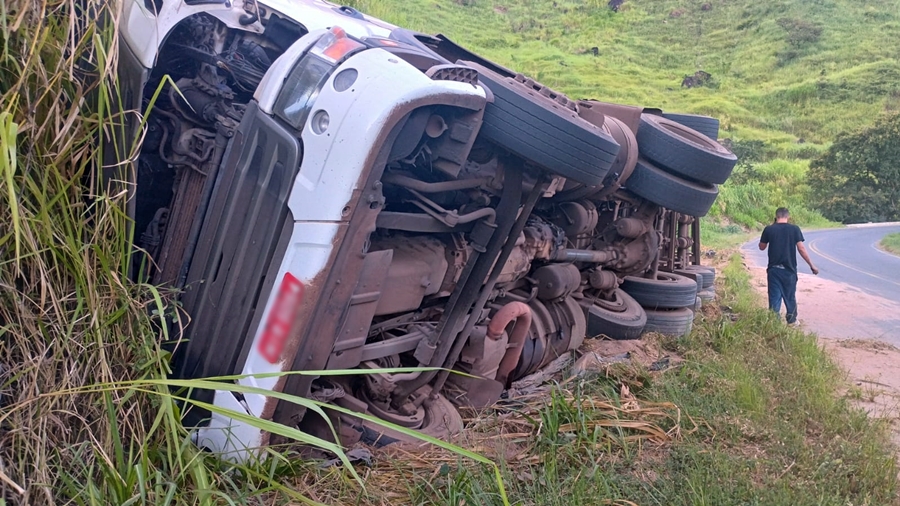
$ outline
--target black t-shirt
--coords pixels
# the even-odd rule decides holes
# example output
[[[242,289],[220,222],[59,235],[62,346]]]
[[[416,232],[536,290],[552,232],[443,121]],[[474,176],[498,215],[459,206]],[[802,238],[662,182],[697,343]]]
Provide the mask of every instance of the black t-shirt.
[[[768,266],[771,267],[779,265],[791,272],[797,273],[796,244],[805,240],[799,226],[787,223],[775,223],[765,227],[762,233],[760,242],[768,244]]]

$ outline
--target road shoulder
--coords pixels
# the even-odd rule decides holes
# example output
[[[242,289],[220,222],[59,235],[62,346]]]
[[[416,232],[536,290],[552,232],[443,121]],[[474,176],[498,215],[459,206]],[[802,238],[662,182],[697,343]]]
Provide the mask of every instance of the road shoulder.
[[[891,342],[900,338],[896,335],[884,335],[883,323],[896,319],[900,312],[900,303],[865,293],[847,284],[828,280],[800,272],[797,293],[799,317],[803,330],[816,334],[820,344],[847,373],[847,386],[844,393],[847,399],[868,413],[871,417],[884,420],[890,424],[893,440],[900,449],[900,349]],[[756,265],[742,252],[744,263],[751,276],[751,285],[766,300],[766,276],[764,268]]]

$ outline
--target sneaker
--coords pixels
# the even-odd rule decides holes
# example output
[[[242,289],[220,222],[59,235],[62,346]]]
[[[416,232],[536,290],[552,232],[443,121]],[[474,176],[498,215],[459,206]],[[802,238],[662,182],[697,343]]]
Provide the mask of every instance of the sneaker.
[[[795,321],[787,323],[788,326],[791,327],[797,328],[801,326],[801,322],[800,324],[799,320],[795,320]]]

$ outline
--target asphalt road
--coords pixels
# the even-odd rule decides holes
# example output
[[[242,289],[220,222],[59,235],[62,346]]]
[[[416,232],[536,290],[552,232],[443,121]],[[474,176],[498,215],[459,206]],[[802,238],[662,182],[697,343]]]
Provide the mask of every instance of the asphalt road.
[[[900,224],[888,224],[886,225],[869,225],[853,227],[812,231],[804,231],[805,243],[813,262],[820,270],[819,276],[837,282],[847,283],[867,293],[900,302],[900,257],[878,249],[877,245],[886,234],[900,233]],[[758,250],[758,239],[744,245],[747,256],[757,265],[765,267],[767,261],[767,252]],[[798,254],[798,271],[809,273],[809,268]]]
[[[878,249],[877,245],[886,234],[900,233],[900,223],[855,226],[839,229],[804,231],[806,247],[814,263],[820,269],[819,278],[847,285],[856,290],[847,290],[843,302],[832,304],[826,310],[833,314],[844,313],[851,321],[843,322],[847,328],[839,329],[839,323],[832,322],[830,328],[818,328],[822,335],[831,334],[830,330],[839,335],[853,334],[856,328],[860,337],[874,337],[900,346],[900,290],[900,257]],[[758,250],[758,238],[743,246],[744,258],[755,267],[765,268],[767,261],[767,252]],[[802,278],[807,279],[800,284],[808,288],[813,282],[809,267],[798,255],[798,270]],[[801,321],[804,320],[804,305],[800,304]],[[798,293],[798,300],[805,294]],[[861,292],[858,296],[851,295]]]

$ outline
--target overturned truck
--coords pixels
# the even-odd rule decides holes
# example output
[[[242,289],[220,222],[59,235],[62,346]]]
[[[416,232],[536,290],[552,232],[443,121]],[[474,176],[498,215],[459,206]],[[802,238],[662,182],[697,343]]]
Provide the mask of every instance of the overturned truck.
[[[712,283],[713,270],[699,266],[699,224],[736,162],[734,155],[717,143],[717,120],[593,101],[577,101],[462,48],[447,38],[411,32],[327,2],[144,0],[126,2],[122,23],[121,94],[128,108],[144,112],[145,122],[122,125],[127,137],[143,127],[143,143],[130,176],[134,195],[128,202],[143,258],[133,276],[176,287],[183,317],[172,323],[180,338],[174,349],[174,372],[184,378],[242,375],[238,383],[323,401],[440,438],[462,429],[456,405],[484,406],[496,401],[512,381],[535,372],[592,336],[632,340],[649,330],[678,334],[688,331],[700,293]],[[298,405],[267,395],[196,391],[199,400],[329,437],[329,422]],[[192,409],[188,417],[201,445],[239,459],[272,442],[268,434],[238,419]],[[342,443],[395,441],[405,436],[347,414],[330,413]],[[342,370],[341,375],[269,375],[265,372]],[[376,372],[401,367],[440,368],[424,372]],[[117,178],[122,164],[111,164],[108,176]]]

